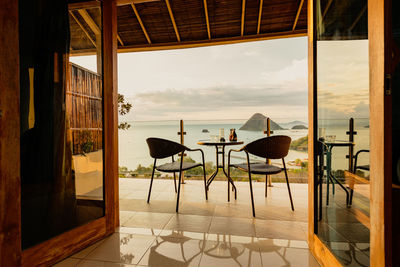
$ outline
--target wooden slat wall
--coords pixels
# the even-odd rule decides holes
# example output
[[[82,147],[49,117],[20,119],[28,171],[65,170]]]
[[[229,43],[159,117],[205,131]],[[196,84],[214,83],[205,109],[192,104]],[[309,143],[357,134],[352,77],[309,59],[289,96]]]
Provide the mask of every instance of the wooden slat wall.
[[[93,142],[93,148],[91,151],[102,149],[103,137],[102,98],[102,77],[99,75],[75,64],[70,63],[69,68],[69,82],[66,93],[67,113],[70,125],[70,129],[73,142],[73,154],[78,154],[82,153],[82,144],[86,141],[84,135],[85,134],[90,136]]]

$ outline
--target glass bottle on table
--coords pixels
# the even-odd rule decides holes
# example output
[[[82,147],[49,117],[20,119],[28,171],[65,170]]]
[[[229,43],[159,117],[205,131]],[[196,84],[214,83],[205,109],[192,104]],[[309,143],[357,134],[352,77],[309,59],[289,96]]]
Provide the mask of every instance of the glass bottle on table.
[[[230,129],[229,141],[237,141],[237,135],[235,131],[235,129]]]

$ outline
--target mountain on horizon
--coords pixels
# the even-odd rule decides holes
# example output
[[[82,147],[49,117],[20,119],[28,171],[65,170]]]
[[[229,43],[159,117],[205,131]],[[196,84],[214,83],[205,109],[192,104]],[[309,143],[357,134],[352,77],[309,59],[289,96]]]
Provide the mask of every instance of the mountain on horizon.
[[[288,129],[292,129],[294,126],[303,125],[308,128],[308,124],[305,122],[297,120],[293,121],[284,123],[280,123],[280,126],[285,128]]]
[[[259,113],[255,113],[239,130],[252,131],[263,131],[267,130],[267,117]],[[283,130],[283,128],[271,119],[270,122],[271,130]]]

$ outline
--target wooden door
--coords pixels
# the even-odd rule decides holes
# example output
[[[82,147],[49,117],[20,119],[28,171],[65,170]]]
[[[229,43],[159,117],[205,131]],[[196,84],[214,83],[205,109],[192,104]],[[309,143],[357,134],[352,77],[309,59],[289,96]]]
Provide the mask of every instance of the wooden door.
[[[102,62],[104,97],[103,103],[104,107],[104,158],[104,188],[105,215],[97,219],[58,235],[24,250],[21,247],[21,193],[20,158],[20,85],[19,66],[20,62],[18,17],[19,13],[18,1],[6,1],[0,3],[0,44],[1,48],[0,56],[0,175],[0,266],[26,266],[51,265],[77,251],[114,232],[115,227],[119,225],[118,196],[117,107],[117,75],[116,0],[102,0],[103,10],[101,19],[103,23],[102,32]],[[92,1],[80,6],[85,7],[96,2]]]

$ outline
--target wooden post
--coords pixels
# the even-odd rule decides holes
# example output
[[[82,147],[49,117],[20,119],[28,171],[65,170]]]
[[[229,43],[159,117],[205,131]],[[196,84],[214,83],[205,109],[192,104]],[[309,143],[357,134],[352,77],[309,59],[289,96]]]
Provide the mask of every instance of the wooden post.
[[[354,131],[354,119],[352,118],[350,118],[349,123],[349,131],[346,132],[347,135],[349,135],[349,142],[353,143],[354,141],[354,135],[357,135],[357,133],[358,132]],[[349,154],[345,157],[349,159],[348,166],[348,170],[349,172],[353,172],[353,164],[354,146],[349,146]]]
[[[186,135],[186,132],[184,132],[184,127],[183,120],[180,120],[180,131],[177,133],[180,137],[180,142],[183,146],[184,144],[184,135]],[[182,173],[182,175],[181,184],[185,184],[184,179],[184,173]],[[186,156],[186,154],[182,155],[185,156]]]
[[[272,184],[272,180],[270,175],[266,175],[266,184],[265,193],[265,197],[267,197],[267,186],[268,186],[272,187],[273,185]],[[267,134],[268,137],[272,135],[270,134],[273,134],[273,131],[271,130],[270,123],[270,119],[271,118],[267,117],[267,130],[263,132],[265,133],[263,134]],[[267,159],[267,164],[270,164],[270,159]]]
[[[116,0],[105,0],[103,3],[103,14],[102,12],[103,22],[102,28],[103,36],[103,75],[104,87],[103,91],[104,111],[104,161],[105,170],[104,174],[105,202],[105,212],[107,223],[107,233],[112,233],[119,224],[119,200],[118,155],[118,115],[117,72],[117,13]]]

